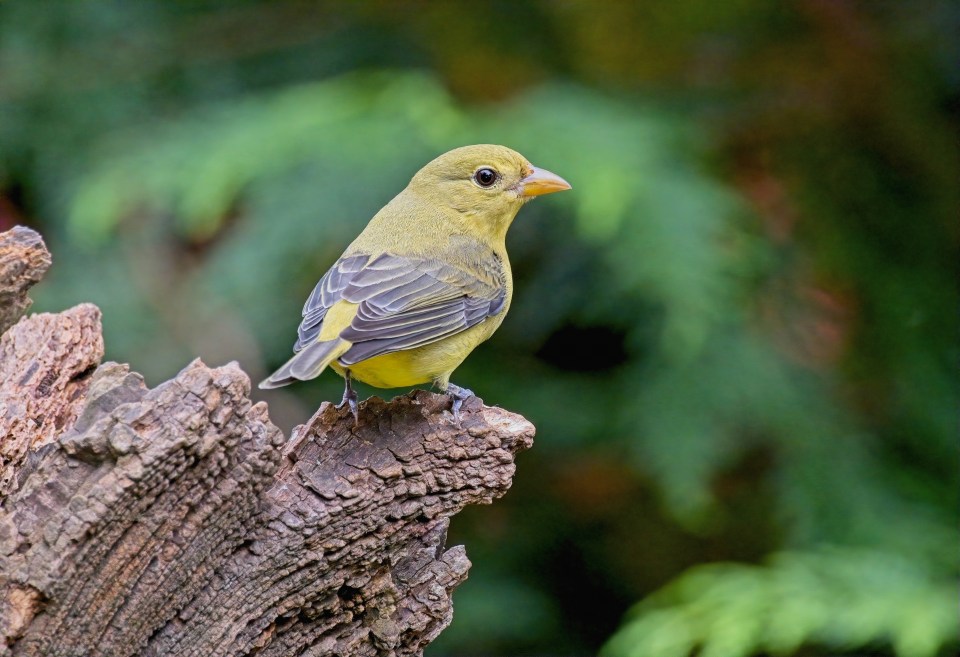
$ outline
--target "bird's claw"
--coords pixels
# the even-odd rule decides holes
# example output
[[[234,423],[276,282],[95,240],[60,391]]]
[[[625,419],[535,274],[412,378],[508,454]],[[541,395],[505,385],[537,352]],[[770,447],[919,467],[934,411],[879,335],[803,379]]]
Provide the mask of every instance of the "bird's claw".
[[[357,396],[356,392],[352,390],[348,392],[345,392],[342,400],[336,407],[337,409],[341,409],[346,405],[348,406],[354,418],[356,427],[359,423],[359,417]]]
[[[475,394],[469,389],[465,388],[449,383],[446,388],[445,392],[451,396],[452,400],[451,410],[457,427],[460,428],[462,427],[460,411],[464,401]]]
[[[356,391],[352,388],[349,370],[346,371],[345,378],[346,384],[342,400],[336,407],[338,410],[343,408],[347,404],[354,418],[354,426],[359,426],[358,397]]]

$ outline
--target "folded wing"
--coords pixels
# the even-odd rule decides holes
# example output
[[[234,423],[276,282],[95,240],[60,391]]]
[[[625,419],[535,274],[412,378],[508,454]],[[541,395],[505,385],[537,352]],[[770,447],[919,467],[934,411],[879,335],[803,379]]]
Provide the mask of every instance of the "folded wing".
[[[344,365],[350,365],[382,354],[424,346],[465,330],[500,312],[505,304],[506,290],[502,271],[484,271],[474,274],[437,260],[383,254],[371,260],[368,256],[353,256],[339,260],[318,284],[305,305],[295,352],[317,341],[326,312],[340,300],[357,304],[357,311],[349,326],[340,332],[340,338],[352,344],[338,359]]]

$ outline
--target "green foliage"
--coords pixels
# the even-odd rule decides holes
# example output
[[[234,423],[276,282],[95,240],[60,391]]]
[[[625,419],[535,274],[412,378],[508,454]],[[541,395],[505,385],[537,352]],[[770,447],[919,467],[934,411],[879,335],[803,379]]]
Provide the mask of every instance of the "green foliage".
[[[960,622],[955,610],[956,590],[954,583],[938,580],[914,561],[876,550],[820,550],[808,552],[780,553],[770,557],[768,566],[714,564],[696,567],[634,607],[623,627],[611,638],[601,653],[606,657],[637,657],[651,655],[682,657],[693,654],[703,657],[743,657],[761,652],[776,656],[794,654],[807,645],[835,651],[851,651],[889,646],[898,657],[932,657],[956,643]]]
[[[956,540],[956,374],[955,213],[960,165],[944,138],[948,84],[899,9],[871,12],[820,3],[802,15],[751,0],[703,10],[691,0],[651,10],[625,3],[512,3],[497,6],[525,19],[494,26],[482,12],[460,17],[444,2],[383,19],[383,5],[317,6],[313,23],[299,16],[304,7],[251,1],[192,8],[180,3],[65,3],[57,13],[38,3],[0,3],[0,224],[11,207],[40,225],[54,252],[55,266],[36,294],[40,311],[90,300],[102,306],[108,358],[130,362],[157,383],[198,355],[213,363],[237,359],[255,381],[288,356],[303,298],[361,227],[429,158],[463,143],[503,142],[572,182],[574,190],[524,207],[508,238],[517,288],[509,319],[455,375],[489,401],[522,412],[538,426],[538,448],[524,458],[513,491],[493,507],[467,511],[454,522],[451,538],[468,542],[476,573],[457,593],[457,619],[435,654],[590,653],[614,632],[621,610],[643,598],[605,649],[609,655],[788,655],[812,646],[926,657],[956,644],[954,589],[960,572]],[[340,392],[333,376],[268,394],[272,417],[285,429]],[[889,71],[854,39],[829,36],[849,25],[871,26],[898,67]],[[695,44],[716,56],[717,70],[685,70],[683,54]],[[271,44],[289,30],[304,40],[289,48]],[[720,561],[756,562],[771,554],[765,566],[697,564]]]
[[[361,171],[401,149],[404,141],[422,148],[447,141],[459,117],[450,106],[449,101],[437,86],[424,77],[369,75],[306,86],[201,112],[198,116],[144,133],[121,135],[95,159],[90,173],[81,180],[69,217],[73,238],[80,242],[103,241],[132,210],[168,213],[179,221],[178,228],[191,239],[202,240],[214,235],[243,191],[252,182],[309,162],[340,171]]]

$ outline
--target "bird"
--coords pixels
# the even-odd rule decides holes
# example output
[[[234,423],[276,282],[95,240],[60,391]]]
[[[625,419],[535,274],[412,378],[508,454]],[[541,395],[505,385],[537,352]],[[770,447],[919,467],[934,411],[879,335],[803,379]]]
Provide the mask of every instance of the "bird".
[[[258,386],[265,390],[315,378],[328,367],[345,379],[345,391],[338,408],[348,405],[357,425],[359,421],[357,394],[351,383],[356,380],[378,388],[401,388],[431,383],[452,398],[451,411],[459,426],[461,405],[474,393],[449,381],[453,372],[478,345],[489,338],[501,324],[510,307],[513,289],[512,274],[505,243],[507,231],[521,207],[538,196],[571,189],[571,185],[558,175],[533,165],[516,151],[501,145],[481,144],[460,147],[440,155],[421,168],[402,191],[384,206],[323,276],[305,302],[292,357]]]

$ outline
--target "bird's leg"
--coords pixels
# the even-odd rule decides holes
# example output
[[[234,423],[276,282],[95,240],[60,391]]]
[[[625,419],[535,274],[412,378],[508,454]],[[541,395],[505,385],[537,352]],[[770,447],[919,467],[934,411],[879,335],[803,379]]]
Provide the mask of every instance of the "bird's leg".
[[[354,417],[356,427],[359,423],[358,408],[358,397],[356,391],[353,390],[351,383],[351,375],[349,369],[345,369],[344,373],[345,383],[345,389],[341,403],[337,405],[336,409],[341,409],[344,405],[348,405]]]
[[[351,379],[349,370],[345,370],[345,378],[346,386],[342,401],[335,407],[340,410],[345,404],[349,404],[350,409],[354,417],[355,423],[355,428],[358,424],[358,411],[357,394],[352,388],[351,383]],[[321,405],[306,424],[302,425],[301,431],[298,435],[297,440],[301,439],[307,435],[313,429],[314,425],[322,413],[323,406]]]
[[[453,400],[451,409],[457,426],[460,427],[461,421],[460,410],[464,401],[470,397],[474,396],[474,393],[470,390],[448,382],[445,387],[444,391],[451,396]]]

